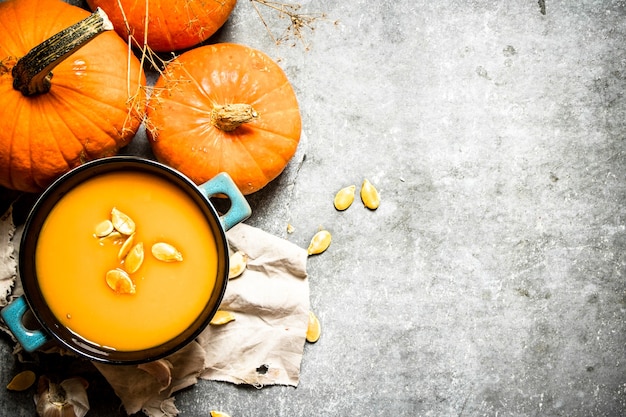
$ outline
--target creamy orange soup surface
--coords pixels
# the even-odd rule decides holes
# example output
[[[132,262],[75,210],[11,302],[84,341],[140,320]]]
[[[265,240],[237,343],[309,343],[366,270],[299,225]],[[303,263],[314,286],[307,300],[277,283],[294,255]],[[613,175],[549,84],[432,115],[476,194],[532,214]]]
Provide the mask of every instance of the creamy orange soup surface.
[[[37,279],[44,297],[53,313],[61,323],[82,338],[97,345],[119,351],[135,351],[157,346],[174,338],[190,326],[202,311],[214,288],[217,271],[217,255],[216,244],[207,221],[199,208],[181,189],[164,179],[145,173],[126,171],[100,175],[90,179],[71,190],[55,205],[45,222],[38,239],[36,254]],[[107,271],[117,268],[124,269],[124,262],[117,259],[122,240],[113,242],[98,238],[94,231],[97,224],[111,217],[111,211],[114,207],[128,215],[136,224],[134,243],[144,242],[144,261],[136,272],[129,275],[135,287],[134,294],[120,294],[111,289],[105,278]],[[169,243],[179,250],[183,258],[181,262],[164,262],[156,259],[151,252],[151,246],[159,242]]]

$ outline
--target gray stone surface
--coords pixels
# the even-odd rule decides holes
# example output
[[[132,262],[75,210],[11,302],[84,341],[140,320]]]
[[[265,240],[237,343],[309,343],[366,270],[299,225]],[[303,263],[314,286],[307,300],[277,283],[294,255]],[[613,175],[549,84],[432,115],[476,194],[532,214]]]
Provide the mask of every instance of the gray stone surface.
[[[314,31],[303,30],[304,41],[275,45],[250,1],[240,0],[229,22],[210,42],[232,41],[258,48],[278,60],[292,81],[301,104],[304,136],[297,156],[278,180],[249,199],[255,212],[248,223],[304,246],[319,227],[330,229],[334,241],[326,253],[309,259],[311,302],[323,325],[323,335],[317,344],[306,345],[299,386],[256,389],[204,381],[176,396],[181,416],[206,416],[214,408],[236,417],[253,416],[617,416],[626,415],[626,137],[626,50],[626,2],[619,0],[595,1],[442,1],[404,0],[375,2],[318,0],[301,1],[303,13],[326,12],[328,19],[314,21]],[[332,207],[333,193],[349,184],[359,185],[367,177],[381,191],[382,203],[377,211],[366,210],[358,201],[344,213]],[[116,399],[97,378],[90,390],[93,416],[123,416]],[[17,394],[0,391],[2,415],[33,416],[32,392]],[[4,365],[0,370],[0,387],[21,367],[13,359],[9,340],[0,343]],[[276,38],[290,23],[261,8]],[[145,153],[145,139],[139,136],[127,153]],[[295,227],[294,233],[286,233],[287,223]]]

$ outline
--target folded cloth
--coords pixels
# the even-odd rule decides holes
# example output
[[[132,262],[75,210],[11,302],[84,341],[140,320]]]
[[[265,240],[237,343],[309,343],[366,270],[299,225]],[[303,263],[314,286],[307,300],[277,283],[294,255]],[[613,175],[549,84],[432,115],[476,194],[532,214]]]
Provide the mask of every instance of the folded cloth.
[[[243,251],[248,257],[247,268],[239,278],[230,281],[220,308],[235,313],[235,321],[222,326],[210,326],[196,339],[206,352],[205,367],[200,376],[206,379],[248,384],[258,386],[277,384],[297,386],[303,347],[305,342],[309,311],[309,291],[306,269],[307,251],[291,243],[244,224],[240,224],[226,233],[231,249]]]
[[[17,271],[17,264],[15,247],[13,243],[15,239],[16,227],[13,222],[12,207],[10,207],[5,214],[0,217],[0,301],[0,308],[7,305],[13,288],[16,281]]]
[[[145,364],[128,366],[93,363],[117,393],[128,415],[141,411],[150,417],[167,417],[179,415],[172,395],[177,391],[195,384],[200,379],[223,381],[260,387],[267,385],[284,385],[297,386],[308,323],[309,299],[309,286],[306,269],[307,253],[305,249],[249,225],[240,224],[227,231],[226,236],[232,251],[243,251],[248,257],[247,269],[240,276],[229,281],[220,309],[232,312],[236,320],[220,326],[209,325],[196,340],[168,357]],[[0,305],[5,305],[22,290],[20,285],[13,286],[16,280],[15,255],[19,249],[19,243],[12,238],[16,231],[9,214],[0,218],[0,276]]]

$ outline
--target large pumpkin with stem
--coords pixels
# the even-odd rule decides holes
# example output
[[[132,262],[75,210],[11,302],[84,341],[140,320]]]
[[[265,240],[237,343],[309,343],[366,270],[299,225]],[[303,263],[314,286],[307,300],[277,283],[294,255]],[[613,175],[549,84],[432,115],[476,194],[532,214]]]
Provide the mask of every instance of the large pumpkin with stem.
[[[199,185],[221,172],[228,172],[244,195],[261,189],[282,172],[296,151],[301,136],[301,118],[298,103],[292,86],[279,65],[262,52],[243,45],[227,43],[197,47],[186,52],[169,62],[157,81],[147,106],[146,126],[152,149],[157,159],[183,172]]]
[[[145,106],[145,78],[138,60],[129,54],[127,44],[113,32],[104,12],[91,13],[58,0],[10,0],[0,3],[0,26],[4,34],[0,37],[0,105],[2,112],[0,119],[0,186],[25,192],[39,192],[64,173],[88,160],[113,155],[130,142],[141,124]]]
[[[236,0],[90,0],[86,1],[93,11],[97,7],[102,8],[109,16],[118,34],[125,39],[132,35],[133,43],[140,47],[146,45],[152,50],[158,52],[167,52],[189,48],[207,39],[217,31],[227,20],[236,4]]]

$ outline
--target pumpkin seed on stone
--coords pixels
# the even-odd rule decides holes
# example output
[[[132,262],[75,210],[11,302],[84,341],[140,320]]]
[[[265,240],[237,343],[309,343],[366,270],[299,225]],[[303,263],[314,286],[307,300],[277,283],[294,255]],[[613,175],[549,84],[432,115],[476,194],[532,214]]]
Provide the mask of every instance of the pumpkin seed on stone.
[[[210,322],[211,325],[223,325],[230,322],[235,320],[235,315],[231,312],[223,310],[218,310]]]
[[[143,262],[144,258],[144,251],[143,244],[144,243],[140,242],[135,245],[130,250],[126,256],[124,262],[124,266],[126,271],[130,274],[135,273],[141,266]]]
[[[311,343],[315,343],[319,339],[321,332],[321,326],[319,320],[313,312],[309,310],[309,316],[308,325],[306,333],[306,340]]]
[[[6,388],[11,391],[24,391],[31,387],[35,382],[36,378],[36,374],[31,370],[27,370],[16,374],[8,384]]]
[[[220,411],[212,410],[210,413],[211,417],[230,417],[230,415]]]
[[[118,252],[118,260],[123,261],[126,257],[132,247],[132,246],[134,242],[134,238],[135,234],[133,232],[123,243]]]
[[[334,205],[337,210],[342,211],[347,209],[353,203],[355,196],[356,185],[350,185],[339,190],[336,194],[334,198]]]
[[[111,212],[111,220],[113,227],[121,233],[125,235],[131,235],[135,230],[135,222],[126,214],[114,207]]]
[[[308,255],[312,255],[319,254],[325,251],[329,246],[331,242],[331,234],[326,230],[320,230],[312,238],[307,250]]]
[[[378,208],[380,203],[380,197],[379,193],[375,187],[371,183],[371,182],[365,179],[362,184],[360,194],[363,203],[368,209],[374,210]]]
[[[229,270],[228,279],[234,279],[238,277],[243,273],[247,266],[248,256],[242,251],[237,251],[231,255],[230,254],[229,261]]]
[[[107,272],[105,277],[107,285],[114,291],[119,294],[134,294],[136,290],[135,286],[132,280],[126,271],[118,268],[116,269],[110,270]]]
[[[112,233],[114,229],[112,222],[109,220],[104,220],[96,225],[95,229],[95,233],[96,237],[100,238],[105,237]]]
[[[163,242],[159,242],[152,245],[151,251],[154,257],[160,261],[169,262],[180,262],[184,259],[182,255],[173,245]]]

